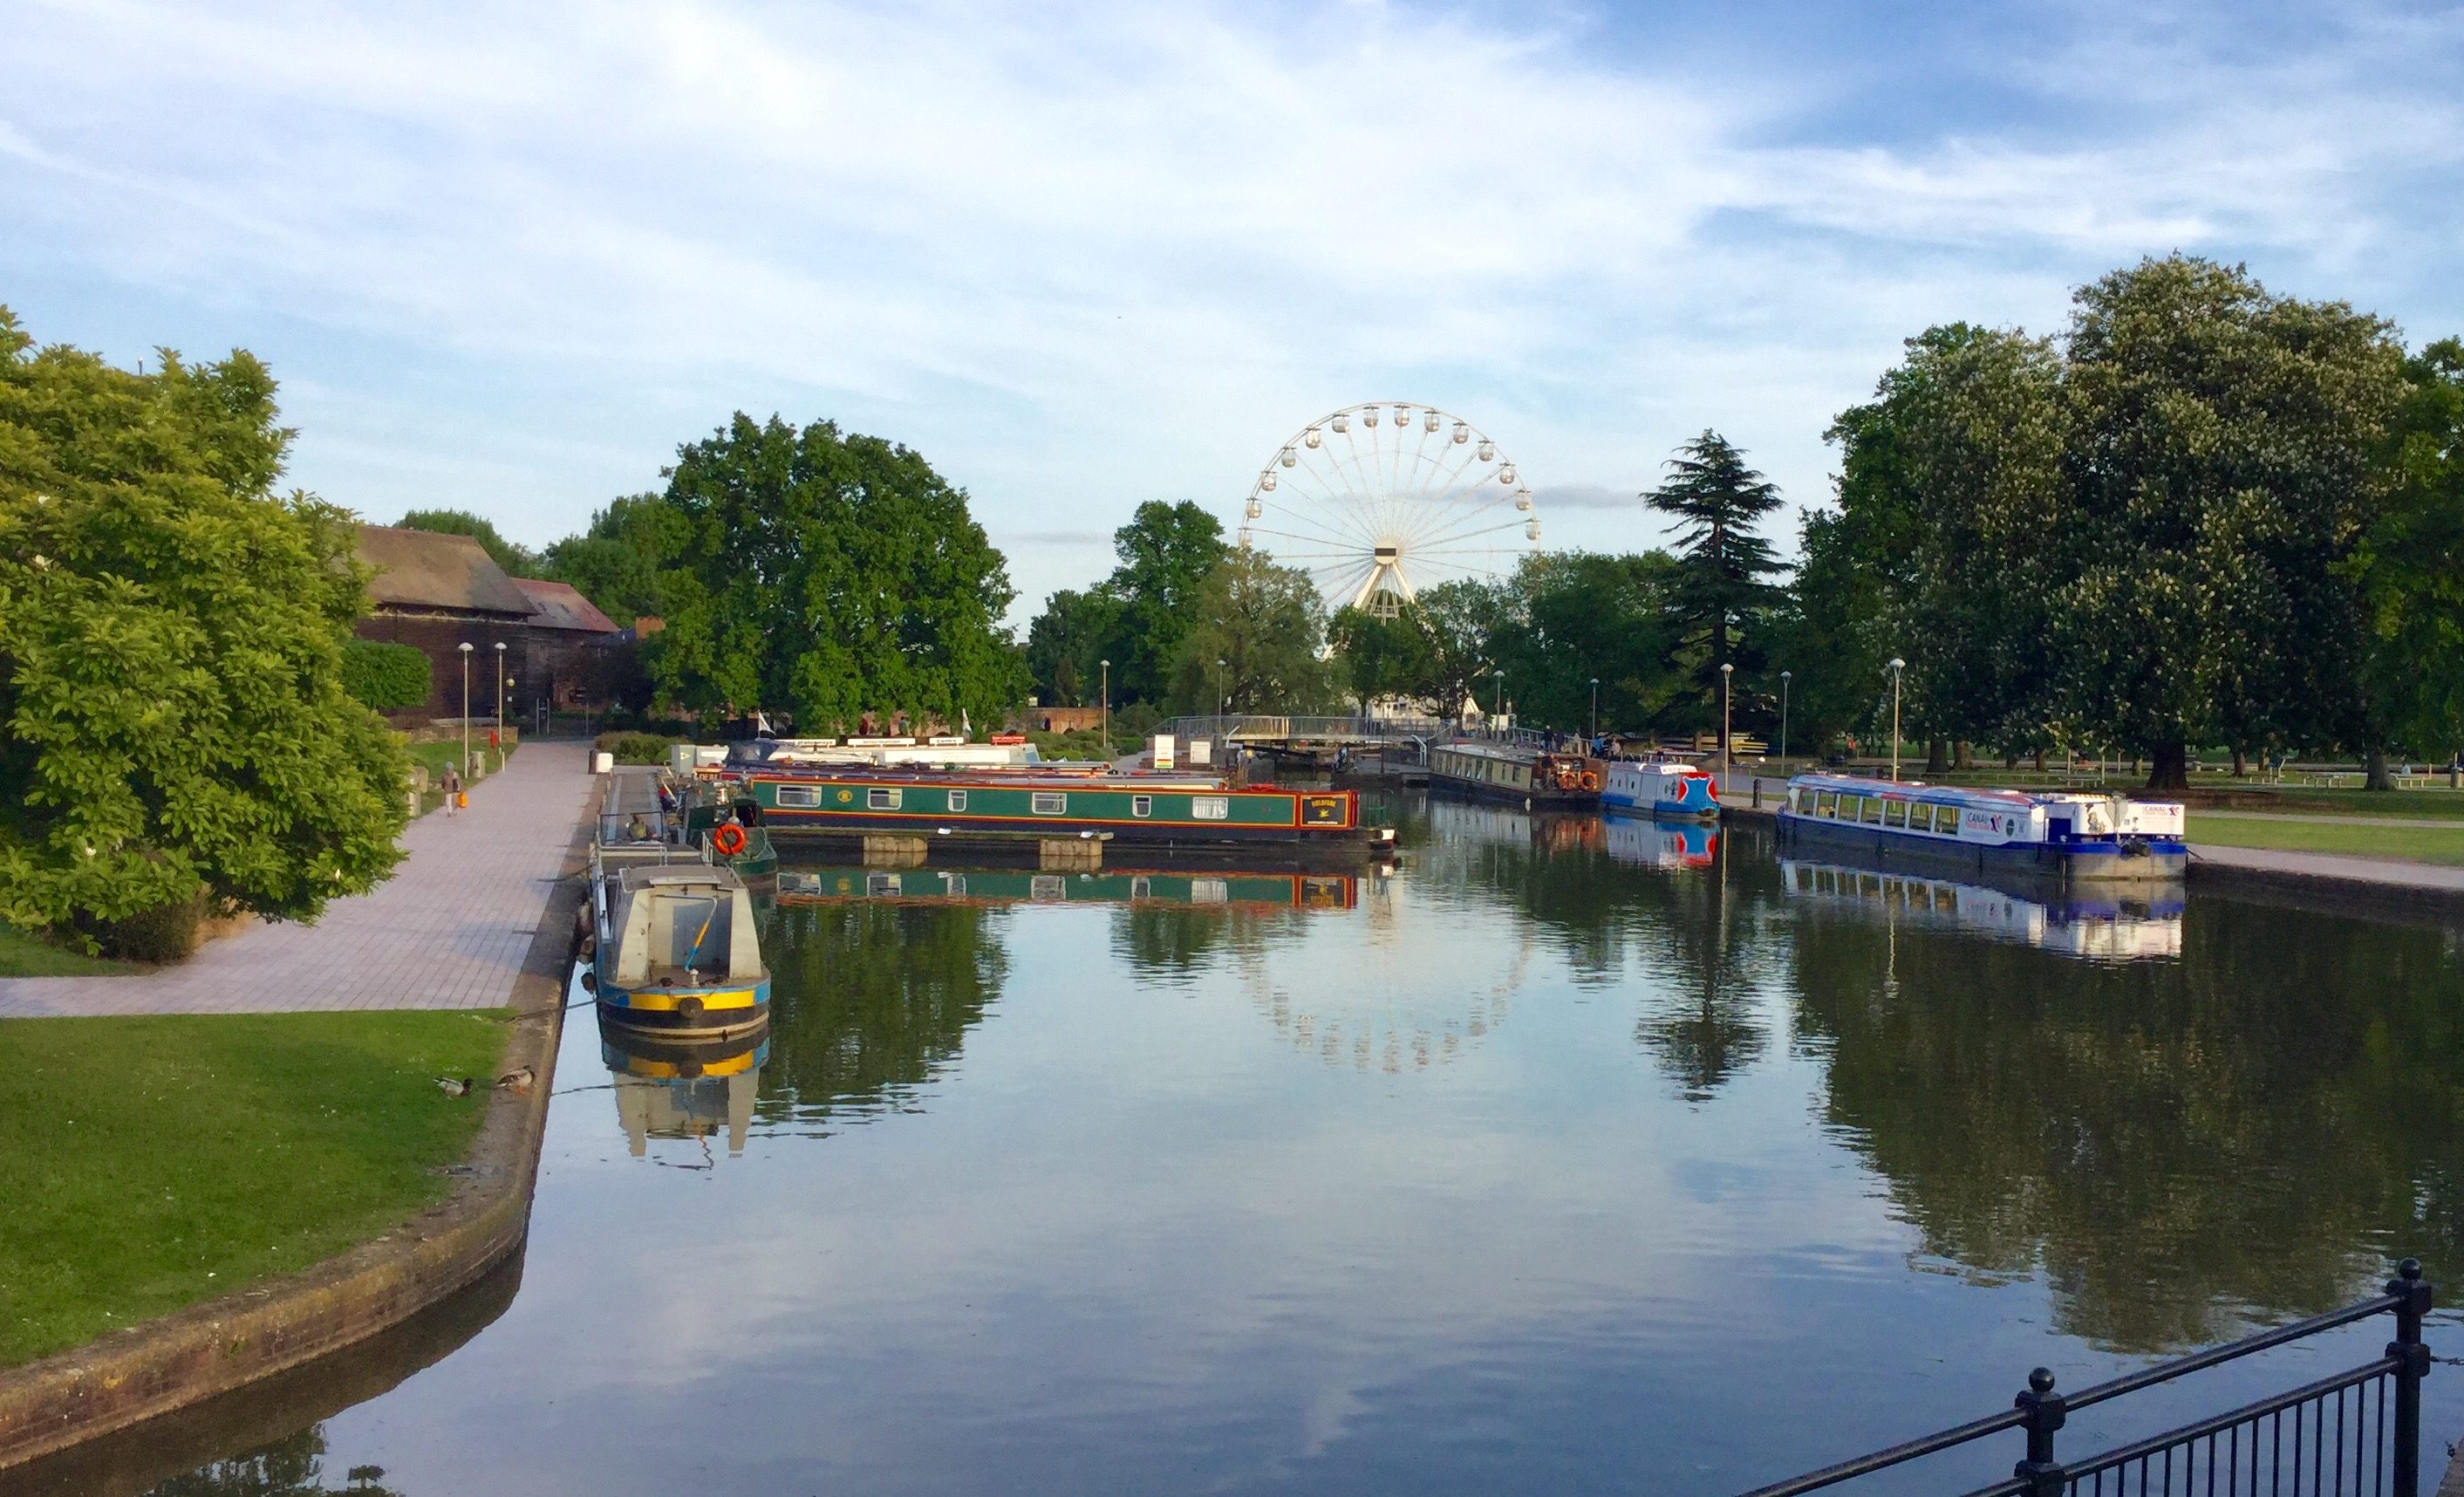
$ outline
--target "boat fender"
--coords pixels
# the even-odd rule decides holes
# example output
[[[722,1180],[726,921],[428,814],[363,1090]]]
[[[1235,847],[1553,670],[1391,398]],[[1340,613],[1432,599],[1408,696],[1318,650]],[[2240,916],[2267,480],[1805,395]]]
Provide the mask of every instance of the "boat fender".
[[[697,1022],[704,1014],[704,1005],[702,1000],[697,997],[687,997],[678,1002],[676,1010],[680,1017],[689,1022]]]
[[[743,852],[748,844],[748,839],[743,827],[734,823],[729,823],[718,826],[713,835],[713,848],[723,856],[733,857]]]
[[[596,993],[598,986],[595,972],[585,970],[581,977],[581,984],[586,992]]]

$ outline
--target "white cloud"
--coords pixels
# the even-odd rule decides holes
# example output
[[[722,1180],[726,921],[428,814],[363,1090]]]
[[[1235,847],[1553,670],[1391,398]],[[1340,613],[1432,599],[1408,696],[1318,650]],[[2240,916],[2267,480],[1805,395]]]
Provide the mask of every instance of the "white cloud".
[[[543,540],[613,494],[650,486],[667,452],[738,407],[839,418],[910,441],[973,492],[995,538],[1025,540],[1015,568],[1028,602],[1104,569],[1104,533],[1140,498],[1196,496],[1229,512],[1260,460],[1306,415],[1372,395],[1438,401],[1490,429],[1566,516],[1553,543],[1631,544],[1589,488],[1642,487],[1675,443],[1709,425],[1736,438],[1799,500],[1823,493],[1827,418],[1867,389],[1904,335],[1942,318],[2056,323],[2070,282],[2147,252],[2214,250],[2304,294],[2351,295],[2433,326],[2464,311],[2432,264],[2457,214],[2387,187],[2403,174],[2453,175],[2464,121],[2431,83],[2464,47],[2450,20],[2370,20],[2280,57],[2240,63],[2123,14],[2082,15],[2076,43],[2010,60],[2008,85],[2069,113],[2061,132],[2018,110],[1881,143],[1815,129],[1779,78],[1602,57],[1593,41],[1379,6],[1270,11],[1096,6],[1003,13],[959,7],[759,9],[709,0],[657,7],[193,8],[119,3],[17,12],[15,95],[0,126],[0,187],[20,209],[0,232],[0,271],[11,283],[117,285],[196,308],[195,326],[270,353],[292,379],[301,479],[378,513],[420,496],[423,470],[488,473],[513,531]],[[37,336],[75,339],[85,290],[35,322]]]

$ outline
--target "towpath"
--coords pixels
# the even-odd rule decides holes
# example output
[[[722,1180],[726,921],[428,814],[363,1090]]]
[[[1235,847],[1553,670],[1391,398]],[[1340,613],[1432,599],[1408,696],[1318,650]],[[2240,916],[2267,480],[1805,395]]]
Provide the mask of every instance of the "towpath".
[[[143,976],[0,979],[0,1018],[338,1010],[492,1008],[508,1002],[555,882],[564,871],[577,832],[596,802],[600,783],[587,771],[587,743],[533,740],[514,753],[501,772],[470,787],[470,809],[450,819],[439,810],[411,823],[401,838],[406,856],[389,880],[365,895],[335,901],[315,925],[259,924],[207,945],[187,962]]]

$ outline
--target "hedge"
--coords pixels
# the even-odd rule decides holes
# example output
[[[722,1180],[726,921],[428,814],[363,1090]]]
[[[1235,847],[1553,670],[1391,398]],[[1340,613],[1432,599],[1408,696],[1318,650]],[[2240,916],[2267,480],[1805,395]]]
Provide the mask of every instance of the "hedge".
[[[410,646],[356,639],[344,642],[341,673],[342,686],[353,698],[377,711],[422,706],[429,698],[431,683],[431,666],[427,654]]]
[[[611,753],[615,763],[629,765],[665,765],[669,760],[669,749],[671,744],[688,740],[642,732],[610,732],[600,735],[594,746],[598,750]]]

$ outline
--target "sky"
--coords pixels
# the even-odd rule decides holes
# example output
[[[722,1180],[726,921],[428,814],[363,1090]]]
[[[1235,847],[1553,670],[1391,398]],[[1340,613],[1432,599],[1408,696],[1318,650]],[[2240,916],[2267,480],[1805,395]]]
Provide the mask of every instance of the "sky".
[[[1830,418],[1867,394],[1909,335],[1953,319],[2058,333],[2077,284],[2176,249],[2245,264],[2277,293],[2347,300],[2390,319],[2412,343],[2464,331],[2464,7],[2233,4],[1220,5],[462,4],[196,6],[0,0],[0,297],[32,334],[134,363],[165,345],[197,359],[246,346],[273,364],[297,438],[290,478],[379,522],[415,507],[470,508],[532,545],[579,530],[610,496],[658,488],[663,463],[738,411],[837,423],[908,443],[969,494],[1022,595],[1012,618],[1110,568],[1110,534],[1143,499],[1197,499],[1234,524],[1256,474],[1307,422],[1367,400],[1434,405],[1469,420],[1520,466],[1551,547],[1637,549],[1665,533],[1637,499],[1679,443],[1717,429],[1803,507],[1830,494]]]

